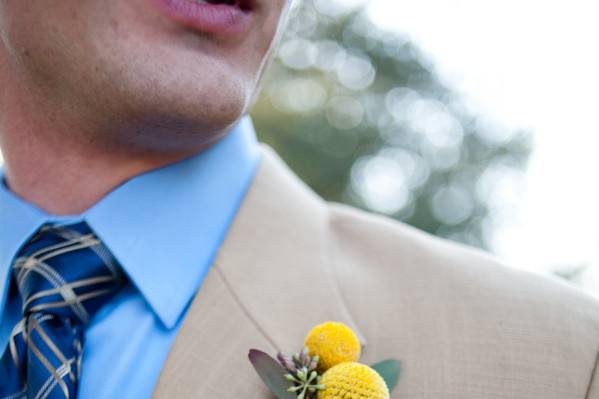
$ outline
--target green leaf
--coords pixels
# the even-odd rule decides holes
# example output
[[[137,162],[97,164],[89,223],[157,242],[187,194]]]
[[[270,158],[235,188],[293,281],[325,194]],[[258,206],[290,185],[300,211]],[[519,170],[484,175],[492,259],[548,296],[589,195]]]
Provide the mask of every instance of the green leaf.
[[[249,353],[248,357],[260,377],[273,394],[279,399],[297,399],[296,395],[287,390],[294,385],[283,376],[288,373],[277,361],[267,354],[258,350],[252,349]]]
[[[399,378],[400,370],[400,363],[398,360],[391,359],[382,361],[371,366],[373,369],[379,373],[385,382],[390,392],[394,389],[397,384]]]

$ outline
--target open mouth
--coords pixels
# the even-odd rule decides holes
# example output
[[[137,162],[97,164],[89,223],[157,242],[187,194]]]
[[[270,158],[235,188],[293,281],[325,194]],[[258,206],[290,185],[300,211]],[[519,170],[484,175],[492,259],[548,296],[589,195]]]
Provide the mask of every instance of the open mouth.
[[[239,8],[245,11],[251,11],[251,6],[252,1],[248,0],[192,0],[197,3],[215,4],[215,5],[219,4],[226,5]]]

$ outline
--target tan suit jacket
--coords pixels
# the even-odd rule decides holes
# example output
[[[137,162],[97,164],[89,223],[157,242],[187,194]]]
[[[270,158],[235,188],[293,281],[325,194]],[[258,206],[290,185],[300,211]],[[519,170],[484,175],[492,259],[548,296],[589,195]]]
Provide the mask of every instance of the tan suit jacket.
[[[278,349],[289,353],[301,348],[305,334],[316,324],[329,320],[343,321],[356,329],[363,343],[363,363],[369,363],[391,357],[402,361],[402,373],[392,398],[493,399],[599,399],[599,303],[561,282],[504,267],[486,254],[427,235],[407,226],[340,205],[325,203],[301,183],[268,148],[264,149],[261,167],[212,268],[194,300],[155,389],[154,398],[266,399],[271,397],[246,358],[249,348],[258,348],[274,354]]]

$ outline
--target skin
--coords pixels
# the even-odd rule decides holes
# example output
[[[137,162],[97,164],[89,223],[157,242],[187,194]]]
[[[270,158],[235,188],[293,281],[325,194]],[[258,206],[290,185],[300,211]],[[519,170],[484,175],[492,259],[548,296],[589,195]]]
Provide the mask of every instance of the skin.
[[[5,160],[6,183],[14,193],[48,212],[59,215],[82,213],[123,182],[139,174],[193,155],[219,140],[248,109],[258,89],[261,77],[288,16],[289,0],[258,0],[250,32],[238,38],[210,35],[192,30],[166,17],[148,0],[0,0],[0,144]]]

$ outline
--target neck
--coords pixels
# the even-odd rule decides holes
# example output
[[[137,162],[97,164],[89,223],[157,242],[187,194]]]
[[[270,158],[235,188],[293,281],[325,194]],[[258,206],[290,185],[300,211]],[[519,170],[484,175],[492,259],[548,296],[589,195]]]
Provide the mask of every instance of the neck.
[[[116,137],[115,130],[103,135],[99,130],[109,128],[65,117],[59,113],[40,111],[41,107],[33,106],[31,101],[21,101],[13,96],[10,101],[3,101],[0,119],[0,143],[4,156],[6,181],[11,191],[23,199],[54,215],[77,215],[90,208],[112,190],[134,176],[181,160],[201,151],[208,143],[191,146],[186,150],[165,152],[134,149],[133,145],[127,146],[126,140],[116,144],[102,137]],[[138,132],[144,129],[143,123],[127,129]]]
[[[135,156],[129,157],[125,154],[112,153],[100,153],[96,150],[77,145],[38,140],[26,140],[30,144],[26,149],[23,143],[12,143],[4,140],[6,180],[10,190],[23,199],[54,215],[72,215],[79,214],[90,208],[112,190],[131,178],[143,173],[177,161],[185,156],[163,157],[149,157]]]

